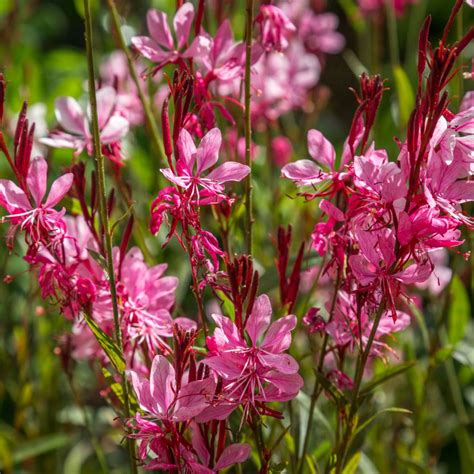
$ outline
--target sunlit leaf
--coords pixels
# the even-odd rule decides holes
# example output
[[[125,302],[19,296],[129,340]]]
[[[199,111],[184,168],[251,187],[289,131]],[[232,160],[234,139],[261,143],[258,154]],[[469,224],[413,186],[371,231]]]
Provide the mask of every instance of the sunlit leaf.
[[[91,317],[84,313],[84,318],[89,327],[93,333],[96,339],[108,357],[110,361],[119,373],[123,373],[126,367],[125,362],[121,353],[119,349],[115,343],[97,324]]]
[[[470,318],[470,307],[469,298],[465,287],[460,279],[457,275],[454,275],[450,285],[449,292],[450,306],[448,316],[448,339],[451,344],[455,344],[464,338]]]

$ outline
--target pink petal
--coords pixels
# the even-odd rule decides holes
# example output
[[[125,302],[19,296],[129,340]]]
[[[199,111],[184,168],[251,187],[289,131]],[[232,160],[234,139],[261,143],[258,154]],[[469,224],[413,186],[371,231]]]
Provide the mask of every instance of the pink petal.
[[[236,356],[230,355],[225,354],[225,355],[214,356],[210,356],[204,359],[203,362],[205,364],[213,370],[218,374],[225,379],[234,379],[240,377],[241,371],[234,361],[241,362],[240,358]]]
[[[173,367],[166,358],[158,354],[153,360],[150,375],[150,388],[151,394],[161,413],[165,414],[174,397],[172,387],[175,381],[175,372]]]
[[[362,285],[366,285],[373,281],[377,276],[375,271],[365,257],[361,255],[353,255],[349,257],[349,264],[354,274],[359,281]]]
[[[197,150],[191,135],[187,130],[183,128],[180,132],[177,142],[179,149],[180,155],[180,159],[184,159],[189,169],[192,170],[196,159]]]
[[[85,146],[85,141],[77,136],[68,133],[62,132],[53,132],[50,137],[42,138],[38,141],[43,144],[47,146],[55,148],[59,148],[76,149],[80,153]]]
[[[251,446],[248,444],[233,444],[226,447],[219,458],[219,459],[214,468],[217,471],[224,469],[234,464],[241,463],[247,460],[250,455],[251,450]]]
[[[213,55],[216,59],[221,53],[225,54],[229,49],[232,45],[233,41],[232,29],[230,23],[227,18],[219,27],[214,37],[213,46]]]
[[[39,156],[31,161],[29,169],[27,178],[27,182],[28,188],[32,195],[38,207],[40,205],[45,194],[47,185],[47,176],[48,166],[46,161],[43,157]]]
[[[305,185],[316,184],[320,182],[324,179],[324,175],[319,167],[312,161],[304,159],[285,165],[282,169],[282,176],[286,178],[290,179],[294,181],[299,185]]]
[[[134,47],[146,58],[156,63],[161,63],[165,61],[170,58],[171,54],[160,49],[152,39],[148,37],[142,36],[136,36],[138,37],[133,37],[131,41]]]
[[[240,181],[247,176],[250,172],[250,168],[247,166],[240,163],[234,162],[228,162],[224,163],[218,167],[208,174],[207,178],[215,181],[220,184],[231,181]]]
[[[27,210],[31,209],[31,205],[26,195],[23,190],[16,185],[16,184],[9,180],[0,179],[0,203],[9,213],[13,213],[19,210]]]
[[[176,421],[185,421],[194,417],[200,413],[209,405],[210,401],[214,394],[215,388],[215,383],[213,378],[207,378],[205,379],[188,383],[181,387],[178,395],[178,399],[175,411],[172,418]]]
[[[304,381],[300,375],[296,373],[292,374],[286,374],[275,372],[266,376],[266,379],[277,388],[280,393],[277,398],[273,398],[272,400],[284,400],[283,395],[289,395],[288,400],[294,397],[304,385]]]
[[[325,199],[322,199],[318,207],[330,217],[335,220],[341,222],[345,221],[345,217],[343,212],[335,206],[332,202]]]
[[[82,109],[76,100],[71,97],[58,97],[55,102],[55,113],[57,121],[63,129],[76,135],[85,135],[88,128],[87,122]]]
[[[194,7],[192,3],[186,2],[180,7],[176,13],[174,18],[173,23],[177,38],[178,42],[178,50],[182,48],[186,43],[188,39],[192,23],[194,16]]]
[[[336,157],[335,151],[333,145],[326,139],[322,133],[317,130],[313,129],[308,132],[308,148],[310,156],[316,161],[324,165],[330,169],[330,170],[334,170],[335,159]]]
[[[258,340],[270,324],[272,309],[269,297],[264,294],[256,298],[252,311],[246,323],[246,330],[250,337],[254,346],[256,346]]]
[[[205,423],[212,420],[222,420],[228,418],[231,413],[236,409],[239,404],[237,403],[219,403],[218,405],[214,406],[211,405],[204,409],[200,414],[196,416],[195,421],[198,423]]]
[[[174,44],[171,32],[169,28],[168,21],[166,13],[158,11],[154,9],[150,9],[147,14],[147,25],[150,35],[155,42],[159,45],[169,50],[174,50]]]
[[[52,185],[47,199],[45,203],[45,207],[53,207],[59,203],[68,192],[73,182],[73,173],[66,173],[54,181]]]
[[[203,35],[198,35],[193,41],[190,46],[186,51],[181,54],[182,57],[187,58],[200,58],[204,57],[209,54],[211,47],[211,40]]]
[[[203,138],[197,149],[196,157],[197,167],[197,175],[199,176],[205,170],[211,167],[217,162],[222,140],[222,136],[220,130],[217,128],[212,128]]]
[[[113,143],[119,141],[128,133],[129,129],[129,122],[123,116],[117,115],[113,115],[108,121],[105,127],[101,130],[100,134],[101,142],[104,144],[108,144]]]
[[[146,411],[150,413],[155,413],[154,405],[154,401],[150,391],[150,385],[148,380],[147,380],[139,374],[131,370],[130,374],[132,381],[133,387],[138,399],[141,408]]]
[[[291,340],[291,331],[295,328],[297,321],[296,315],[288,315],[272,323],[269,328],[262,344],[260,348],[273,353],[279,353],[285,350],[290,346]]]
[[[196,452],[200,460],[203,464],[207,466],[210,460],[210,454],[206,446],[206,443],[203,437],[200,428],[194,421],[191,425],[192,429],[191,438],[193,448]]]
[[[268,353],[269,354],[260,355],[261,362],[268,367],[272,368],[279,372],[283,374],[293,374],[299,371],[299,366],[296,360],[291,356],[285,353],[281,354],[274,354]]]
[[[111,115],[116,104],[116,98],[117,94],[114,88],[110,86],[106,86],[96,91],[98,113],[99,125],[100,131],[106,125]],[[90,104],[88,106],[88,117],[91,117]]]

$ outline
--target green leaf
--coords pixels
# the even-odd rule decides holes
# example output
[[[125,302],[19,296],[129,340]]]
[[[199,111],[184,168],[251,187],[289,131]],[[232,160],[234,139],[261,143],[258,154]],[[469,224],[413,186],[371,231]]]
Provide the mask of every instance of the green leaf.
[[[454,345],[464,338],[470,317],[470,306],[468,294],[462,282],[458,276],[454,275],[449,288],[450,306],[448,316],[448,339],[450,343]]]
[[[99,265],[105,272],[107,277],[108,275],[108,267],[106,259],[99,253],[93,250],[89,249],[88,250],[88,251],[91,256]]]
[[[372,416],[368,418],[365,422],[360,425],[355,432],[353,437],[355,437],[369,425],[379,416],[382,414],[387,413],[397,413],[410,414],[411,416],[412,412],[411,411],[403,408],[395,407],[389,407],[391,408],[386,408],[379,411]]]
[[[103,366],[102,371],[102,372],[109,386],[116,396],[120,401],[123,406],[124,402],[123,389],[121,385],[117,382],[116,381],[110,372],[104,367]]]
[[[317,474],[317,470],[315,465],[310,455],[308,454],[306,454],[305,459],[308,466],[311,474]]]
[[[110,235],[113,236],[115,230],[118,225],[126,219],[132,214],[133,207],[133,203],[132,205],[128,207],[126,211],[112,224],[110,231]]]
[[[119,373],[123,373],[126,367],[124,359],[119,349],[115,343],[96,323],[90,316],[84,313],[84,318],[86,322],[96,338],[98,342],[108,357],[110,361]]]
[[[413,367],[416,363],[416,361],[411,361],[406,363],[400,364],[396,366],[390,367],[381,373],[376,375],[374,379],[366,384],[362,386],[360,393],[360,397],[363,397],[367,395],[371,392],[378,386],[384,383],[394,377],[405,372]]]
[[[45,453],[59,449],[71,443],[71,439],[70,435],[62,434],[54,434],[42,437],[29,441],[25,442],[14,449],[11,458],[12,464],[17,464],[36,457]],[[4,469],[3,462],[0,460],[0,469]]]
[[[217,291],[217,296],[222,300],[224,313],[227,316],[233,321],[235,321],[235,311],[234,306],[228,297],[221,291]]]
[[[399,116],[400,126],[403,127],[407,124],[414,105],[415,98],[411,84],[409,79],[403,68],[399,66],[395,66],[393,71],[398,100],[399,110]]]
[[[356,452],[346,465],[344,469],[343,470],[343,474],[355,474],[359,465],[360,460],[361,456],[361,452]]]

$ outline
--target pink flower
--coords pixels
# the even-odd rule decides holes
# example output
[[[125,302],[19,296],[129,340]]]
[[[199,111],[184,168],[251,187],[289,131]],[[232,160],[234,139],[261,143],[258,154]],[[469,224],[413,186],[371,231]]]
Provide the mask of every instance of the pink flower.
[[[336,345],[340,347],[348,347],[352,352],[356,347],[357,343],[361,342],[363,348],[367,343],[373,326],[373,322],[370,318],[368,308],[364,306],[358,313],[357,308],[357,302],[355,297],[343,291],[339,291],[337,298],[336,305],[333,317],[331,321],[327,323],[325,329],[331,337]],[[383,355],[383,351],[389,349],[389,346],[382,341],[384,337],[394,332],[398,332],[404,330],[410,323],[410,316],[398,310],[396,320],[392,319],[390,311],[386,311],[382,316],[376,331],[370,354],[373,357],[379,357]],[[375,306],[371,312],[375,312]]]
[[[194,8],[193,4],[189,2],[185,2],[177,11],[173,20],[173,25],[176,37],[176,41],[173,37],[168,24],[167,14],[153,9],[149,10],[147,14],[147,24],[149,33],[151,37],[143,36],[132,37],[132,44],[143,56],[156,64],[155,71],[170,63],[175,63],[184,58],[191,58],[205,54],[210,49],[210,43],[208,38],[202,35],[198,35],[186,50],[186,47],[194,17]]]
[[[203,173],[213,166],[217,161],[222,139],[220,129],[214,128],[205,135],[197,148],[188,130],[182,129],[178,138],[179,156],[176,166],[176,171],[169,168],[160,170],[167,179],[186,191],[188,198],[199,205],[216,204],[226,198],[224,191],[224,183],[232,181],[240,181],[247,176],[250,171],[248,166],[235,162],[226,162],[209,172],[203,177]]]
[[[251,454],[251,445],[244,443],[236,443],[228,445],[217,458],[214,464],[206,442],[198,425],[193,422],[191,426],[192,428],[192,447],[197,454],[198,458],[190,462],[190,466],[193,468],[193,472],[200,474],[214,474],[235,464],[245,462]]]
[[[91,157],[93,153],[93,141],[89,123],[90,119],[90,106],[87,107],[87,115],[77,101],[71,97],[59,97],[55,103],[55,112],[58,123],[62,129],[51,133],[49,138],[41,139],[42,143],[55,148],[69,148],[75,150],[75,154],[79,155],[84,149]],[[107,86],[97,90],[97,102],[101,144],[107,149],[103,150],[104,154],[114,161],[120,163],[120,156],[116,149],[123,137],[128,133],[129,123],[123,116],[116,113],[117,99],[117,94],[114,88]]]
[[[26,237],[28,244],[35,246],[42,242],[47,246],[63,239],[66,229],[63,217],[65,211],[58,211],[53,208],[60,202],[70,189],[73,179],[72,173],[67,173],[55,180],[46,199],[44,199],[46,193],[48,165],[44,158],[39,156],[31,161],[26,178],[27,191],[20,188],[12,181],[0,179],[0,205],[6,209],[9,214],[1,220],[9,219],[12,225],[8,237],[10,244],[18,227],[26,231]]]
[[[401,265],[396,260],[394,248],[395,244],[395,235],[387,229],[382,229],[378,231],[367,231],[360,229],[356,229],[356,240],[360,249],[360,254],[349,256],[349,264],[355,276],[361,285],[365,286],[370,284],[375,281],[390,282],[397,281],[406,284],[410,284],[424,282],[429,276],[432,269],[429,261],[414,262],[407,265]]]
[[[165,350],[169,348],[162,338],[172,337],[174,321],[171,316],[170,311],[175,301],[175,292],[178,285],[178,278],[170,276],[163,276],[168,264],[160,264],[152,267],[148,267],[139,248],[131,248],[121,262],[119,272],[118,289],[121,299],[121,307],[123,315],[122,322],[128,340],[136,344],[146,343],[149,351],[153,354],[159,349]],[[120,256],[116,251],[116,257]]]
[[[288,315],[270,324],[272,312],[271,304],[267,295],[261,295],[256,299],[251,313],[247,320],[244,333],[240,333],[236,325],[228,318],[214,313],[213,318],[217,325],[213,336],[208,338],[207,343],[210,355],[203,362],[224,379],[223,392],[224,401],[221,408],[217,406],[207,410],[209,419],[225,417],[240,404],[244,404],[248,410],[250,404],[255,407],[257,402],[284,401],[292,399],[296,396],[303,384],[303,380],[298,373],[299,366],[295,359],[284,352],[288,349],[291,343],[291,332],[296,325],[296,316]]]
[[[452,277],[452,271],[448,264],[448,254],[446,249],[438,249],[430,252],[430,258],[434,265],[433,271],[429,278],[425,282],[416,284],[417,288],[428,290],[433,296],[439,295],[446,287],[449,283]]]
[[[261,57],[253,68],[252,86],[255,90],[252,100],[252,117],[256,120],[263,118],[267,120],[275,120],[290,110],[303,107],[308,99],[308,92],[318,83],[321,70],[320,62],[316,56],[306,52],[304,47],[298,38],[294,38],[287,49],[283,53],[272,52]]]
[[[335,182],[345,179],[346,173],[335,169],[336,154],[333,145],[317,130],[313,129],[308,132],[308,147],[309,153],[314,161],[306,159],[296,161],[283,167],[282,172],[282,176],[292,180],[299,186],[304,186],[315,185],[327,180],[332,180]],[[339,168],[341,171],[350,159],[350,155],[345,148]]]
[[[309,51],[318,54],[336,54],[342,51],[345,45],[345,39],[343,35],[336,31],[339,25],[339,19],[335,14],[329,13],[316,14],[308,9],[301,18],[298,27],[298,33],[303,40],[306,47]]]
[[[288,37],[296,31],[296,27],[288,18],[284,11],[273,5],[261,5],[259,13],[255,18],[255,22],[259,29],[259,40],[266,51],[272,51],[274,50],[280,52],[284,50],[288,47]]]
[[[424,182],[425,194],[428,204],[433,208],[437,207],[448,215],[459,222],[474,228],[474,221],[463,213],[460,205],[467,202],[474,201],[474,182],[470,178],[474,172],[474,161],[473,157],[474,147],[472,140],[474,136],[474,109],[469,109],[454,117],[449,124],[444,118],[440,119],[431,143],[430,155]]]
[[[101,74],[101,78],[105,84],[113,87],[117,89],[115,113],[124,117],[130,124],[134,126],[142,124],[144,120],[144,114],[141,102],[137,92],[136,86],[129,74],[129,69],[126,56],[124,52],[120,50],[115,50],[101,66],[100,70]],[[141,79],[142,87],[146,87],[146,82]]]
[[[402,172],[396,163],[389,162],[386,150],[375,150],[372,146],[363,156],[356,156],[354,159],[354,183],[357,188],[364,198],[373,204],[382,204],[387,205],[392,204],[397,208],[403,208],[407,191],[406,183]]]
[[[285,165],[291,161],[291,157],[293,153],[293,149],[292,145],[290,141],[287,137],[283,136],[278,136],[273,138],[271,142],[271,156],[276,165],[281,167]]]
[[[137,395],[140,407],[151,420],[164,420],[178,422],[190,420],[203,411],[208,405],[214,393],[215,384],[211,378],[189,382],[183,381],[178,387],[174,368],[164,356],[156,355],[153,360],[149,380],[145,378],[136,372],[132,371],[130,373],[134,389]]]
[[[225,20],[219,27],[214,37],[209,36],[210,48],[203,50],[201,54],[195,57],[196,62],[203,65],[206,74],[205,79],[207,84],[216,78],[222,81],[230,81],[242,77],[245,63],[245,44],[241,42],[235,44],[229,20]],[[254,53],[253,63],[258,59]]]

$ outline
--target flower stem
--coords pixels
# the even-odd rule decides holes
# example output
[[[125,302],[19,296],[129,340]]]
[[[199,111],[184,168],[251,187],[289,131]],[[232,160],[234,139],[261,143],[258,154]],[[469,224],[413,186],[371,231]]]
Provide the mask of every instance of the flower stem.
[[[304,438],[303,447],[297,471],[298,474],[302,473],[303,469],[311,431],[312,431],[313,417],[315,406],[321,392],[320,387],[319,379],[317,376],[316,378],[311,398],[307,424]],[[336,305],[337,297],[341,281],[341,272],[339,269],[334,291],[334,293],[332,298],[328,321],[331,321]],[[322,371],[329,337],[327,332],[325,332],[322,345],[319,356],[319,359],[316,370],[320,373]]]
[[[114,335],[119,351],[123,356],[123,342],[120,324],[115,274],[113,262],[112,245],[107,208],[107,201],[105,183],[105,175],[104,158],[102,154],[98,118],[95,83],[93,49],[92,30],[92,21],[89,0],[84,0],[85,22],[85,37],[88,67],[89,91],[89,97],[91,108],[92,127],[95,163],[97,175],[99,191],[99,211],[101,223],[104,233],[107,268],[112,304],[114,323]],[[130,409],[128,391],[128,387],[125,372],[121,373],[124,398],[124,413],[126,418],[130,418]],[[128,444],[131,472],[136,474],[137,470],[135,460],[135,447],[133,439],[128,439]]]
[[[356,369],[350,407],[345,430],[341,443],[337,449],[336,474],[341,473],[343,469],[346,456],[354,426],[354,419],[357,413],[359,404],[358,399],[364,371],[370,352],[372,344],[382,316],[385,310],[385,305],[381,303],[376,313],[369,337],[363,351],[358,359]]]
[[[150,102],[143,91],[139,76],[134,63],[132,54],[126,44],[125,39],[121,30],[121,23],[119,14],[114,0],[107,0],[112,21],[120,47],[126,56],[130,74],[135,85],[144,111],[147,125],[155,150],[158,154],[160,159],[166,163],[166,159],[157,124],[151,108]]]
[[[251,126],[251,63],[252,41],[254,0],[246,0],[246,48],[245,71],[245,112],[244,116],[245,120],[245,158],[247,166],[252,170],[251,155],[251,137],[252,133]],[[245,231],[246,251],[250,256],[252,253],[252,227],[253,223],[252,194],[252,174],[251,170],[245,181],[246,207],[246,226]]]

